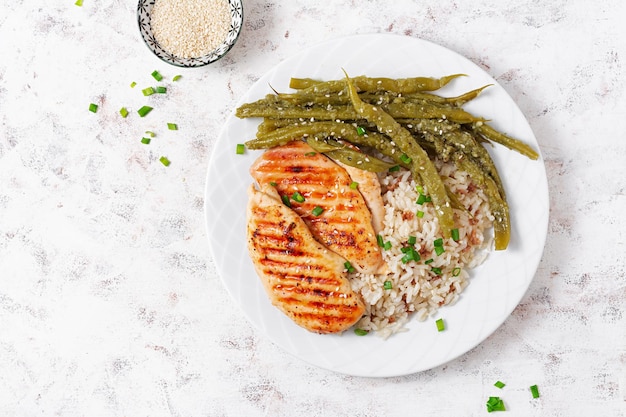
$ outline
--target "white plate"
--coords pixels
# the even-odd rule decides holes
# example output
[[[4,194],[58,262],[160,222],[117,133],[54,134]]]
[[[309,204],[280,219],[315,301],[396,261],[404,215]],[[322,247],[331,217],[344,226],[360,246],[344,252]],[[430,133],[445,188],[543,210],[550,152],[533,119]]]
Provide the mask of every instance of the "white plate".
[[[254,138],[259,119],[239,119],[233,116],[228,118],[213,151],[208,170],[205,200],[206,224],[213,258],[224,285],[252,324],[284,350],[309,363],[334,371],[357,376],[380,377],[406,375],[439,366],[465,353],[483,341],[502,324],[521,300],[534,276],[543,251],[547,230],[549,205],[547,181],[542,159],[533,161],[497,145],[491,150],[508,194],[512,220],[512,239],[507,251],[491,253],[484,264],[471,272],[470,284],[456,304],[440,309],[437,316],[423,322],[411,321],[409,330],[384,340],[372,334],[360,337],[349,331],[341,335],[317,335],[300,328],[270,304],[247,253],[245,234],[246,189],[252,181],[248,169],[260,152],[247,151],[245,155],[236,155],[236,144]],[[340,79],[344,68],[350,76],[362,75],[392,77],[428,76],[435,77],[456,73],[468,74],[440,90],[441,94],[454,95],[488,84],[494,84],[477,99],[464,107],[472,113],[493,120],[493,126],[538,148],[536,140],[521,111],[496,81],[469,60],[438,45],[410,37],[376,34],[353,36],[318,44],[284,61],[258,80],[238,104],[258,99],[272,92],[270,86],[279,91],[287,91],[290,77],[307,77],[321,79]],[[448,326],[444,332],[437,332],[434,320],[443,316]]]

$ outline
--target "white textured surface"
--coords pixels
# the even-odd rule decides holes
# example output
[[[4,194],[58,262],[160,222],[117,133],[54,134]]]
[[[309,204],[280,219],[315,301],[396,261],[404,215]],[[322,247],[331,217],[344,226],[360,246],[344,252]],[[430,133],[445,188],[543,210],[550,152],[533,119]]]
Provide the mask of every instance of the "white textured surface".
[[[626,101],[624,81],[626,3],[615,0],[594,4],[581,1],[424,1],[244,2],[245,25],[237,45],[224,60],[201,70],[182,70],[165,66],[148,52],[135,27],[135,2],[85,0],[82,9],[71,2],[1,1],[0,30],[0,416],[207,416],[262,415],[275,416],[486,415],[484,403],[491,394],[503,397],[511,416],[626,416],[626,219]],[[240,97],[265,71],[317,40],[369,32],[389,32],[431,40],[464,55],[500,82],[526,115],[544,154],[550,189],[550,224],[545,252],[534,281],[511,317],[481,345],[449,364],[407,377],[377,379],[350,377],[313,367],[285,354],[249,325],[219,283],[204,232],[203,197],[206,169],[218,131]],[[137,88],[155,84],[149,74],[156,68],[167,77],[168,96],[144,99]],[[122,105],[134,110],[149,101],[156,105],[149,117],[121,119],[117,112]],[[158,135],[148,147],[138,142],[148,128]],[[533,401],[527,387],[538,383],[542,397]],[[86,111],[90,101],[101,105],[97,115]],[[162,154],[173,160],[167,169],[157,161]],[[178,122],[180,131],[166,131],[165,122]],[[502,391],[492,386],[496,379],[508,383]],[[168,81],[179,72],[184,76],[177,84]]]

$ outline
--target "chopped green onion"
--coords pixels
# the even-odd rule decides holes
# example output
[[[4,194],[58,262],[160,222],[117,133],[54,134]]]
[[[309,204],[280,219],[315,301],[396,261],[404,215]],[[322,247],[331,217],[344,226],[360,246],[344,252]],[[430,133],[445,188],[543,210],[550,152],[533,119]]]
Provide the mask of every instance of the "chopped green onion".
[[[442,247],[444,242],[442,238],[439,238],[437,239],[433,242],[434,243],[432,244],[436,247]]]
[[[269,184],[271,185],[269,186],[276,187],[277,185],[277,183],[273,181],[272,180]]]
[[[445,249],[441,246],[435,246],[435,252],[438,256],[444,253],[445,251]]]
[[[433,267],[432,266],[431,271],[437,275],[441,275],[442,273],[442,272],[441,268],[437,267]]]
[[[130,87],[133,88],[137,85],[137,83],[133,81],[132,83],[131,81]]]
[[[172,79],[172,81],[178,81],[181,77],[182,79],[182,75],[175,75]]]
[[[531,393],[533,398],[539,398],[540,396],[539,392],[538,387],[537,385],[533,385],[531,386],[530,387]]]
[[[383,248],[385,250],[390,250],[392,246],[391,242],[388,241],[384,243]]]
[[[411,245],[415,245],[417,241],[417,238],[414,236],[409,236],[408,240],[408,244]]]
[[[356,270],[351,264],[349,261],[346,261],[344,264],[344,266],[347,271],[347,272],[352,273],[356,271]]]
[[[487,410],[488,412],[499,411],[506,411],[505,406],[503,400],[498,397],[489,397],[489,399],[486,404]]]
[[[301,203],[305,202],[305,198],[297,191],[293,193],[291,197],[293,200],[299,203]]]
[[[498,381],[493,385],[496,387],[501,389],[506,385],[503,382],[499,381]]]
[[[357,328],[354,331],[354,333],[358,336],[364,336],[368,334],[370,332],[368,331],[363,329]]]
[[[423,203],[427,202],[427,198],[426,195],[422,194],[421,193],[418,197],[418,199],[416,201],[417,204],[420,205],[425,204]]]
[[[455,267],[452,272],[452,276],[456,277],[460,275],[461,269],[462,268],[456,267]]]
[[[318,153],[316,152],[308,152],[304,154],[306,155],[304,156],[310,157],[314,156]]]
[[[240,155],[244,154],[245,150],[245,145],[243,144],[237,144],[236,147],[236,154]],[[169,124],[168,122],[168,126],[169,128]]]
[[[407,155],[406,154],[402,154],[400,157],[400,159],[403,163],[408,164],[410,164],[412,161],[412,159]]]
[[[141,117],[145,117],[153,108],[149,106],[143,106],[137,111],[140,116]]]
[[[150,137],[154,137],[157,135],[154,132],[150,131],[146,131],[145,134],[149,135]]]
[[[96,113],[98,109],[98,105],[94,103],[90,103],[89,107],[89,111],[95,113]]]
[[[419,218],[423,218],[425,213],[423,212],[425,211],[418,210],[416,213],[417,217]]]
[[[312,209],[312,214],[315,216],[317,216],[321,215],[324,211],[324,209],[323,208],[319,206],[315,206],[313,210]]]
[[[163,156],[161,156],[160,159],[159,159],[162,164],[167,167],[168,166],[169,166],[171,162],[170,161],[167,157]]]
[[[444,330],[445,330],[445,324],[442,318],[440,318],[436,320],[436,326],[438,331],[440,332]]]
[[[400,166],[398,165],[397,165],[390,167],[388,170],[388,172],[398,172],[400,170]]]
[[[393,286],[391,281],[385,281],[383,285],[384,289],[386,290],[390,290],[394,287]]]
[[[163,77],[162,76],[157,70],[156,70],[151,73],[151,74],[157,81],[161,81]]]
[[[435,261],[433,260],[435,259],[431,258],[427,260],[423,263],[425,264],[426,264],[426,265],[431,263]]]
[[[142,89],[142,93],[144,96],[148,96],[152,95],[157,91],[152,87],[148,87],[144,89]]]
[[[455,229],[451,229],[451,238],[455,241],[459,241],[460,237],[459,229],[457,228],[453,228]]]
[[[147,137],[143,137],[141,140],[141,143],[144,144],[149,144],[151,141],[151,139]]]
[[[417,185],[416,187],[416,191],[420,194],[424,194],[424,190],[422,186],[421,185]]]
[[[404,264],[408,263],[410,261],[419,261],[421,258],[419,254],[414,248],[413,246],[408,246],[401,248],[401,252],[405,254],[404,255],[401,260]]]
[[[375,237],[377,238],[377,242],[378,246],[382,248],[384,245],[383,237],[379,234]]]
[[[282,195],[281,198],[285,206],[286,205],[287,207],[291,207],[291,202],[290,204],[289,196],[285,195]]]
[[[75,5],[81,7],[83,4],[83,0],[76,0]]]
[[[169,130],[178,130],[178,128],[177,124],[173,123],[167,123],[167,126]]]
[[[122,107],[119,111],[120,115],[124,118],[126,118],[127,117],[129,113],[126,107]]]
[[[356,130],[358,135],[361,136],[365,135],[366,132],[365,128],[361,127],[362,126],[357,126]]]
[[[353,181],[352,183],[351,181],[350,188],[354,190],[356,190],[357,189],[359,184],[358,183],[358,182]]]
[[[167,88],[162,86],[157,86],[156,89],[156,93],[161,94],[165,94],[167,92]]]

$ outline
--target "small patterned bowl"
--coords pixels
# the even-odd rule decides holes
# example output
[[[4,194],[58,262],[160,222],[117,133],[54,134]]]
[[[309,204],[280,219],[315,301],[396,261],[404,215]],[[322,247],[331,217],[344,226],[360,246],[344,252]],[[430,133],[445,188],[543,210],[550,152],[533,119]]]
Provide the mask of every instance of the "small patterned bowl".
[[[137,11],[137,19],[140,32],[143,39],[150,50],[160,59],[169,64],[181,67],[201,67],[212,63],[218,60],[225,55],[234,45],[241,31],[243,20],[243,9],[242,0],[228,0],[230,11],[231,21],[229,31],[224,41],[214,50],[208,54],[197,58],[181,58],[173,55],[162,48],[156,40],[152,32],[151,25],[151,15],[155,0],[139,0]]]

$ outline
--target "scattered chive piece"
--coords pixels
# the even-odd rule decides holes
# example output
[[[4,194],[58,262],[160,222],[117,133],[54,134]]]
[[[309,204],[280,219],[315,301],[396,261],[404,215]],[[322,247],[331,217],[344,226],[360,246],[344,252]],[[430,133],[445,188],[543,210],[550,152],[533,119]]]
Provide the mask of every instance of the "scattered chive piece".
[[[147,137],[143,137],[141,140],[141,143],[144,144],[149,144],[151,141],[151,139]]]
[[[153,108],[149,106],[143,106],[137,111],[140,116],[141,117],[145,117]]]
[[[98,109],[98,105],[94,103],[90,103],[89,107],[89,111],[95,113],[96,113]]]
[[[178,128],[177,124],[173,123],[167,123],[167,126],[169,130],[178,130]]]
[[[431,258],[429,259],[424,262],[426,265],[431,263],[434,262],[434,259]]]
[[[424,194],[424,190],[422,186],[421,185],[417,185],[416,187],[416,191],[420,194]]]
[[[150,131],[146,131],[145,134],[149,135],[150,137],[154,137],[157,135],[154,132]]]
[[[81,7],[83,4],[83,0],[76,0],[75,5]]]
[[[157,81],[161,81],[163,77],[162,76],[157,70],[156,70],[151,73],[151,74]]]
[[[365,135],[366,131],[363,127],[359,126],[357,126],[356,130],[358,135],[361,136]]]
[[[287,207],[291,207],[291,202],[290,204],[289,196],[283,194],[281,198],[283,202]]]
[[[392,283],[391,281],[385,281],[383,285],[384,289],[387,290],[391,290],[393,288]]]
[[[127,117],[129,113],[127,109],[128,108],[122,107],[119,111],[120,115],[124,118],[126,118]]]
[[[397,165],[390,167],[388,170],[388,172],[398,172],[400,170],[400,166],[398,165]]]
[[[321,215],[324,211],[324,209],[323,208],[319,206],[315,206],[313,210],[312,209],[312,214],[315,216],[317,216]]]
[[[354,331],[354,333],[358,336],[364,336],[368,334],[370,332],[368,331],[363,329],[357,328]]]
[[[539,398],[540,396],[539,392],[538,387],[537,385],[531,385],[530,388],[532,395],[533,398]]]
[[[245,145],[243,144],[237,144],[236,147],[236,154],[240,155],[244,154],[245,150]],[[169,127],[169,122],[168,124],[168,129]],[[177,129],[172,129],[175,130]]]
[[[404,265],[410,261],[419,261],[421,258],[419,254],[414,248],[413,246],[407,246],[402,248],[401,247],[401,252],[405,254],[404,255],[401,260]]]
[[[299,203],[301,203],[305,202],[305,198],[297,191],[293,193],[291,198],[295,201]]]
[[[437,275],[441,275],[442,273],[442,272],[441,268],[437,267],[433,267],[432,266],[431,271]]]
[[[454,241],[459,241],[460,237],[459,230],[458,228],[453,228],[455,229],[451,229],[451,236]]]
[[[349,261],[346,261],[344,264],[345,269],[350,273],[355,272],[356,270],[351,264]]]
[[[157,86],[156,89],[156,93],[161,94],[165,94],[167,92],[167,88],[162,86]]]
[[[501,389],[506,385],[503,382],[499,381],[498,381],[493,385],[496,387]]]
[[[436,320],[436,326],[438,331],[440,332],[444,330],[445,330],[445,324],[442,318],[440,318]]]
[[[161,156],[160,159],[159,159],[162,164],[167,167],[168,166],[169,166],[171,162],[170,161],[167,157],[163,156]]]
[[[417,238],[414,236],[409,236],[408,240],[408,244],[411,245],[415,245],[417,241]]]
[[[273,181],[271,181],[270,184],[271,186],[276,187],[277,185],[277,183]]]
[[[452,272],[452,275],[455,277],[459,276],[461,271],[461,268],[457,267],[455,267]]]
[[[486,404],[487,410],[488,412],[499,411],[506,411],[503,400],[498,397],[489,397],[489,399]]]
[[[425,211],[418,210],[416,213],[417,217],[419,218],[423,218],[425,213],[423,212]]]
[[[316,152],[307,152],[306,154],[305,152],[305,156],[309,157],[314,156],[318,153]]]
[[[438,256],[445,252],[445,249],[441,246],[435,246],[435,251]]]
[[[144,96],[148,96],[152,95],[156,92],[154,88],[152,87],[148,87],[144,89],[142,89],[142,93]]]
[[[423,203],[427,202],[427,198],[424,194],[420,194],[418,197],[418,199],[416,201],[417,204],[420,205],[425,204]]]
[[[181,77],[182,79],[182,75],[175,75],[172,80],[173,81],[178,81]]]
[[[133,88],[137,85],[137,83],[133,81],[132,83],[131,81],[130,87]]]
[[[357,189],[359,184],[358,183],[358,182],[353,181],[352,183],[351,181],[350,188],[354,190],[356,190]]]
[[[392,246],[391,242],[388,241],[384,243],[383,248],[385,250],[390,250]]]
[[[384,245],[383,239],[381,235],[379,233],[376,237],[377,239],[377,243],[379,247],[383,247]]]
[[[402,154],[400,157],[400,159],[403,163],[408,164],[410,164],[412,161],[412,159],[407,155],[406,154]]]
[[[439,239],[436,239],[433,243],[434,246],[437,247],[442,247],[443,245],[443,239],[441,238],[437,238]]]

